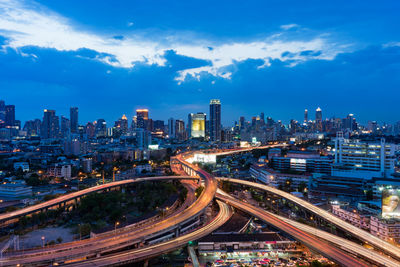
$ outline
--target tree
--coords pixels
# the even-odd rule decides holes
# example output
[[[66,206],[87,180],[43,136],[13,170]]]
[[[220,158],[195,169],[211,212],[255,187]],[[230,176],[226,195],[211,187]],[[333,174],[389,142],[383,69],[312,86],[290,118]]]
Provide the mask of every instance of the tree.
[[[196,197],[198,198],[201,194],[204,189],[204,187],[202,186],[198,186],[200,187],[196,188],[195,193]]]

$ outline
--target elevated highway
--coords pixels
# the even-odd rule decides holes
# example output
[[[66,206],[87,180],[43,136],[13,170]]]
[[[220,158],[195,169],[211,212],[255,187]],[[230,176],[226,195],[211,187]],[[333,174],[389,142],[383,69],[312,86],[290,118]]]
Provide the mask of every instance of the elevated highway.
[[[57,198],[41,203],[34,205],[18,210],[6,213],[0,213],[0,225],[4,226],[6,222],[23,216],[38,212],[45,211],[51,208],[60,207],[68,202],[72,201],[76,201],[88,194],[109,190],[114,188],[126,186],[135,183],[145,181],[171,180],[176,179],[180,180],[185,179],[196,179],[195,177],[189,176],[161,176],[157,177],[152,177],[132,179],[113,182],[101,185],[96,186],[75,192],[61,196]]]
[[[163,254],[176,250],[176,249],[186,245],[190,241],[196,240],[213,232],[229,220],[233,213],[233,210],[227,205],[221,201],[217,201],[220,210],[217,216],[209,223],[192,232],[180,236],[162,243],[147,247],[123,252],[97,258],[90,259],[80,262],[76,262],[65,265],[68,266],[72,266],[76,267],[85,266],[118,266],[123,264],[127,264],[144,260]]]
[[[335,225],[339,228],[364,241],[382,251],[386,254],[398,259],[400,258],[400,248],[397,247],[367,232],[349,223],[342,220],[331,213],[316,206],[308,202],[289,193],[283,191],[276,188],[261,184],[248,181],[229,178],[218,177],[218,181],[227,181],[233,183],[242,185],[266,191],[286,199],[299,206],[311,212],[317,216],[321,217],[325,220]]]
[[[250,214],[279,229],[288,234],[294,238],[308,247],[343,266],[369,266],[369,265],[358,259],[350,255],[346,252],[326,242],[322,241],[315,236],[299,229],[296,227],[291,225],[284,221],[277,218],[271,214],[266,212],[262,208],[255,207],[250,204],[240,201],[222,192],[217,193],[217,197],[226,203],[245,212]]]
[[[202,193],[194,203],[180,213],[165,219],[163,221],[143,229],[140,232],[136,231],[133,233],[124,233],[117,236],[112,236],[107,238],[97,239],[90,239],[82,243],[76,243],[69,245],[66,243],[61,246],[52,247],[35,251],[28,251],[2,259],[0,263],[4,265],[27,264],[33,265],[35,263],[49,263],[62,261],[84,257],[89,257],[101,253],[118,249],[129,246],[138,245],[148,240],[173,230],[174,236],[179,236],[180,229],[187,221],[198,221],[198,217],[209,204],[213,200],[217,184],[211,176],[205,176],[204,182],[206,186]],[[66,199],[72,199],[77,197],[81,197],[89,193],[97,192],[106,188],[110,188],[124,185],[136,182],[147,181],[152,181],[174,179],[199,179],[198,177],[178,176],[166,176],[164,177],[156,177],[140,178],[132,180],[127,180],[113,183],[107,187],[103,186],[99,186],[89,191],[72,193],[73,197],[67,195],[59,198],[46,205],[49,206],[57,205]]]

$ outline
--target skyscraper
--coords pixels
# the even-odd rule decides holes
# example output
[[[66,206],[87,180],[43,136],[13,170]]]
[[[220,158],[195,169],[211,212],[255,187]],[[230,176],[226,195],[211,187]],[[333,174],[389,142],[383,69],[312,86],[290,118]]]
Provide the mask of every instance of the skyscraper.
[[[70,121],[71,133],[77,133],[78,127],[78,108],[76,107],[71,107],[70,110]]]
[[[221,105],[220,100],[216,99],[214,99],[210,101],[210,137],[211,141],[221,141]]]
[[[1,123],[1,122],[5,122],[5,113],[6,115],[5,102],[2,100],[0,100],[0,125]]]
[[[308,111],[309,110],[305,109],[304,114],[304,123],[307,123],[308,121]]]
[[[168,134],[169,138],[174,138],[176,137],[175,128],[175,120],[173,118],[169,118],[171,119],[168,119]]]
[[[106,137],[107,135],[107,125],[105,120],[103,119],[98,119],[96,123],[95,124],[95,133],[96,137]]]
[[[316,124],[316,126],[317,130],[321,132],[322,130],[322,111],[320,107],[319,106],[316,110],[315,120]]]
[[[185,129],[185,125],[183,120],[175,120],[175,138],[176,138],[181,141],[186,139]]]
[[[239,127],[240,129],[244,129],[245,123],[245,117],[243,116],[241,116],[239,120]]]
[[[8,126],[15,126],[15,106],[13,105],[6,105],[5,108],[5,125]]]
[[[61,116],[61,135],[64,137],[68,137],[71,129],[70,130],[71,126],[70,128],[71,123],[69,119],[63,116]]]
[[[59,120],[58,116],[55,115],[55,110],[49,110],[45,109],[44,112],[41,130],[41,137],[45,139],[54,138],[58,138],[59,134]]]
[[[137,128],[147,129],[147,122],[149,118],[148,113],[148,109],[138,109],[136,110],[137,124]]]

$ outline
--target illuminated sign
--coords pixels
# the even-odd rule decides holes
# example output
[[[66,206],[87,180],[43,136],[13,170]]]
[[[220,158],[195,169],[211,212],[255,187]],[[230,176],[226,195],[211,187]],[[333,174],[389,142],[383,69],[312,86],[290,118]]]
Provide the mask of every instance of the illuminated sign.
[[[207,154],[197,153],[191,158],[187,159],[187,161],[191,163],[195,162],[204,163],[210,163],[215,164],[216,162],[216,154]]]
[[[158,150],[159,149],[159,145],[157,144],[152,144],[154,145],[150,145],[147,147],[151,150]]]
[[[291,158],[290,161],[291,164],[306,164],[306,159],[296,158]]]
[[[194,114],[196,115],[192,117],[191,133],[192,137],[197,138],[205,137],[205,117],[203,116],[198,116],[198,114]]]
[[[385,218],[400,218],[400,189],[384,189],[382,192],[382,217]]]

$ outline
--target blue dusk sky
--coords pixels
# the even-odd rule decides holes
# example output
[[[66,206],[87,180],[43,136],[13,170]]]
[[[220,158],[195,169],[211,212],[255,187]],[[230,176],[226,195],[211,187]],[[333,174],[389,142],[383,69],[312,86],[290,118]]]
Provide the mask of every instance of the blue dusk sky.
[[[152,119],[186,118],[189,112],[209,112],[208,101],[214,98],[222,99],[222,122],[228,127],[243,114],[248,119],[260,113],[288,122],[291,118],[302,120],[304,108],[310,109],[310,118],[314,119],[314,111],[319,105],[322,109],[324,117],[343,117],[352,112],[362,124],[370,120],[390,122],[400,121],[400,1],[371,1],[367,0],[343,1],[287,1],[281,0],[213,1],[164,1],[41,0],[37,1],[0,0],[0,99],[16,106],[16,117],[22,121],[42,117],[43,108],[56,109],[58,115],[69,115],[69,106],[79,106],[81,124],[103,118],[110,123],[125,114],[132,118],[135,108],[149,108]]]

